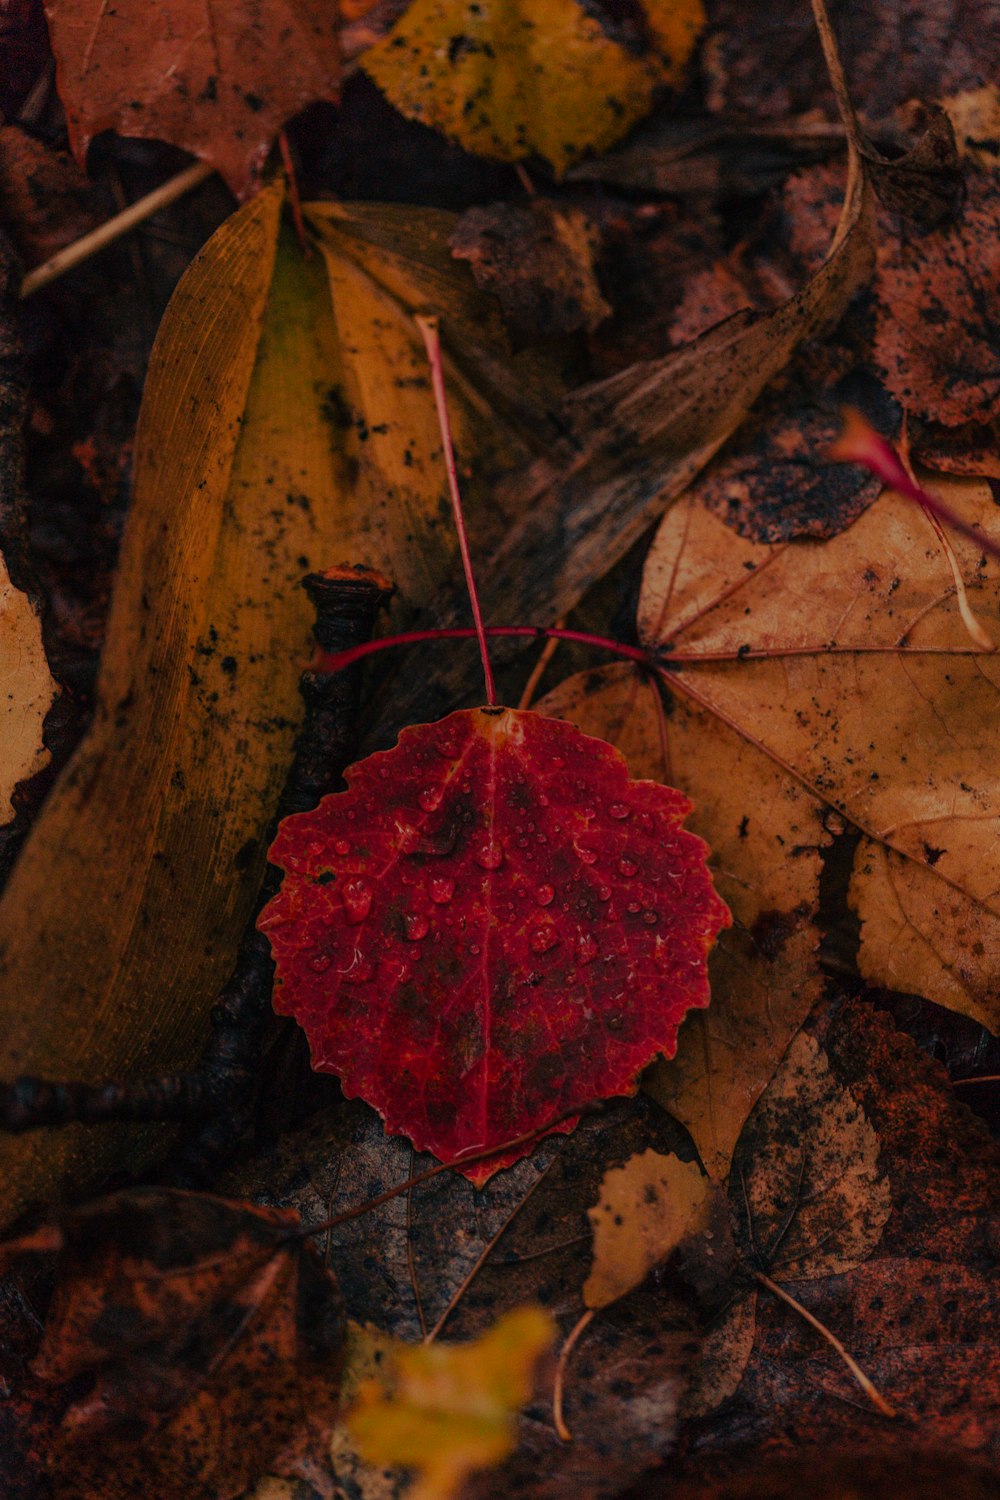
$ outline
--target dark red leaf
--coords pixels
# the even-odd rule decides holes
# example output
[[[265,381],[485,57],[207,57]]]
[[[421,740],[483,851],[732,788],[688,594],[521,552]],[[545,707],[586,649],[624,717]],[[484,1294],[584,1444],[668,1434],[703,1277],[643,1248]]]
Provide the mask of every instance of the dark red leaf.
[[[561,721],[501,708],[483,708],[405,730],[394,750],[374,755],[347,772],[349,790],[283,822],[269,857],[287,873],[282,889],[261,915],[278,967],[275,1009],[295,1017],[308,1033],[315,1069],[339,1073],[347,1094],[367,1099],[384,1117],[387,1127],[447,1162],[539,1128],[598,1099],[632,1091],[638,1071],[660,1051],[672,1056],[685,1011],[708,1003],[706,955],[729,914],[710,884],[703,841],[679,827],[691,806],[680,793],[652,782],[634,782],[620,753]],[[524,1153],[524,1148],[466,1172],[476,1183]]]

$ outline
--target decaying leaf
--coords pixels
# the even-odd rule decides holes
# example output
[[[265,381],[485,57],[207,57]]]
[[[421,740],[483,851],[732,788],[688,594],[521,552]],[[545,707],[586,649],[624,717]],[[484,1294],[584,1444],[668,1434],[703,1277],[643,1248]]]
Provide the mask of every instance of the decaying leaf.
[[[680,1032],[677,1054],[668,1065],[655,1065],[644,1075],[644,1087],[689,1128],[708,1172],[722,1181],[747,1116],[776,1069],[788,1043],[819,997],[821,985],[814,958],[820,937],[813,921],[819,902],[820,851],[830,838],[808,797],[753,746],[682,699],[670,705],[662,729],[654,681],[630,665],[615,665],[572,677],[538,703],[539,711],[568,718],[585,732],[606,738],[624,753],[634,775],[681,782],[695,801],[691,826],[703,836],[711,829],[713,876],[733,915],[733,929],[723,932],[709,957],[710,1010],[690,1014]]]
[[[553,1320],[541,1308],[528,1307],[508,1313],[472,1343],[460,1345],[395,1346],[378,1377],[362,1386],[346,1423],[360,1452],[371,1464],[404,1466],[421,1476],[408,1492],[412,1500],[451,1500],[470,1472],[499,1463],[514,1449],[517,1439],[516,1415],[532,1394],[537,1363],[554,1341]]]
[[[374,1360],[385,1343],[371,1329],[389,1330],[396,1338],[417,1340],[430,1328],[439,1336],[469,1341],[490,1327],[505,1312],[532,1302],[551,1309],[564,1335],[579,1315],[581,1288],[590,1271],[592,1236],[585,1206],[596,1201],[608,1170],[649,1149],[663,1156],[684,1146],[682,1130],[642,1092],[585,1117],[571,1136],[549,1136],[527,1157],[476,1189],[459,1173],[442,1173],[362,1217],[336,1226],[320,1245],[335,1266],[349,1315],[367,1328],[357,1344],[349,1338],[345,1402],[362,1358]],[[497,1470],[483,1471],[467,1488],[480,1500],[493,1500],[530,1490],[542,1500],[612,1500],[672,1447],[685,1374],[694,1349],[690,1313],[672,1279],[648,1277],[641,1287],[596,1319],[576,1353],[565,1406],[575,1431],[572,1445],[559,1442],[552,1424],[551,1383],[546,1381],[518,1421],[518,1447]],[[355,1101],[328,1111],[259,1156],[252,1170],[231,1173],[225,1189],[294,1207],[306,1221],[316,1222],[371,1198],[429,1163],[397,1137],[387,1136],[376,1112]],[[395,1500],[403,1491],[400,1474],[363,1466],[342,1423],[336,1430],[334,1463],[341,1486],[364,1500]]]
[[[878,318],[873,352],[890,390],[909,411],[948,426],[992,420],[1000,393],[1000,339],[988,310],[1000,270],[1000,251],[995,230],[1000,202],[1000,187],[995,173],[969,170],[966,177],[966,198],[958,222],[898,242],[880,261],[877,289]],[[945,326],[949,333],[945,342],[940,335]]]
[[[997,1147],[978,1120],[957,1101],[946,1075],[865,1001],[842,1003],[823,1028],[822,1043],[832,1083],[850,1093],[877,1142],[879,1173],[889,1189],[888,1210],[877,1245],[863,1262],[820,1278],[793,1282],[795,1296],[838,1337],[900,1414],[892,1424],[855,1401],[841,1362],[806,1323],[765,1293],[757,1299],[754,1346],[739,1386],[725,1406],[692,1422],[675,1468],[679,1478],[705,1481],[745,1472],[747,1451],[765,1445],[773,1454],[822,1455],[836,1445],[905,1462],[907,1473],[922,1472],[925,1451],[978,1455],[993,1468],[1000,1379],[994,1270],[1000,1158]],[[744,1159],[753,1171],[753,1152]]]
[[[584,329],[591,331],[610,315],[611,309],[600,290],[592,263],[601,238],[596,226],[579,207],[536,199],[523,206],[506,203],[470,209],[462,216],[449,242],[453,256],[469,263],[478,286],[497,295],[513,335],[521,345]]]
[[[543,1128],[602,1098],[632,1091],[637,1072],[660,1051],[672,1054],[684,1012],[708,1002],[705,956],[729,916],[706,875],[703,843],[679,827],[690,805],[669,788],[630,780],[622,756],[564,723],[527,712],[489,708],[456,712],[438,723],[404,729],[396,749],[371,756],[346,772],[349,790],[283,822],[269,858],[286,872],[282,888],[260,916],[277,964],[275,1008],[298,1019],[309,1037],[314,1068],[338,1073],[349,1096],[359,1095],[378,1109],[389,1128],[448,1162]],[[478,1183],[531,1148],[463,1168]]]
[[[316,100],[336,98],[339,70],[335,15],[321,0],[273,0],[264,8],[248,4],[216,15],[186,0],[161,0],[153,10],[136,0],[121,0],[112,7],[99,0],[46,0],[45,7],[59,70],[58,80],[74,150],[82,165],[92,138],[109,127],[125,135],[165,139],[214,164],[238,196],[244,196],[255,180],[278,130],[290,116]]]
[[[602,1181],[600,1201],[588,1212],[594,1232],[594,1264],[582,1293],[587,1308],[604,1308],[639,1285],[656,1265],[665,1260],[697,1223],[710,1185],[697,1163],[680,1161],[676,1156],[664,1156],[650,1149],[609,1172]]]
[[[750,1116],[736,1149],[728,1192],[736,1243],[747,1265],[779,1282],[801,1283],[843,1273],[867,1260],[878,1243],[891,1210],[891,1187],[879,1164],[879,1138],[855,1099],[831,1071],[828,1060],[813,1036],[801,1030],[791,1042],[779,1069]],[[701,1414],[734,1393],[753,1346],[757,1291],[750,1292],[746,1311],[737,1305],[727,1309],[699,1353],[685,1407],[688,1416]]]
[[[497,308],[447,250],[455,217],[429,210],[321,205],[308,212],[320,246],[308,260],[281,221],[280,191],[270,187],[225,224],[193,264],[174,296],[154,351],[137,438],[135,486],[105,647],[95,723],[33,829],[0,907],[2,1073],[97,1079],[190,1064],[204,1046],[210,1001],[227,977],[259,883],[266,831],[285,776],[302,707],[297,683],[311,652],[310,607],[299,585],[303,573],[349,556],[391,574],[402,590],[401,619],[453,574],[457,541],[441,517],[440,440],[414,310],[443,306],[442,330],[467,481],[470,529],[484,551],[507,518],[487,500],[489,467],[542,444],[555,390],[551,368],[530,352],[510,358]],[[124,1132],[110,1127],[95,1137],[73,1130],[0,1143],[0,1217],[13,1216],[28,1198],[58,1195],[64,1171],[101,1173],[122,1159]]]
[[[648,111],[658,85],[679,85],[705,17],[700,0],[642,0],[640,46],[628,47],[607,32],[600,18],[572,0],[414,0],[389,35],[364,55],[363,66],[401,112],[438,129],[471,151],[513,161],[537,151],[559,172],[588,151],[607,147]]]
[[[991,747],[1000,675],[996,655],[970,644],[947,560],[927,519],[912,502],[886,493],[847,530],[828,542],[766,547],[739,538],[692,500],[677,506],[664,522],[646,565],[639,630],[649,645],[669,646],[676,663],[666,682],[679,705],[689,705],[702,729],[688,756],[724,787],[724,763],[717,748],[734,735],[743,754],[767,769],[773,796],[764,802],[754,777],[754,802],[745,808],[749,832],[762,804],[774,806],[779,827],[766,859],[792,865],[818,841],[810,830],[828,812],[862,830],[850,900],[862,920],[860,964],[864,975],[895,989],[921,993],[996,1028],[998,930],[996,816],[998,791]],[[983,629],[994,632],[1000,586],[996,565],[961,537],[953,542],[971,609]],[[950,504],[972,525],[994,530],[996,510],[987,486],[953,480],[946,491]],[[762,869],[734,839],[726,848],[725,869],[752,888]],[[721,853],[729,821],[715,831],[710,798],[697,827],[713,849]],[[682,764],[675,779],[689,789]]]
[[[28,1255],[55,1255],[56,1286],[31,1370],[37,1385],[59,1391],[62,1407],[58,1424],[49,1435],[48,1466],[53,1493],[59,1497],[99,1496],[107,1500],[139,1494],[170,1500],[181,1492],[195,1500],[228,1500],[267,1471],[293,1474],[308,1456],[323,1454],[336,1409],[343,1315],[335,1281],[296,1235],[297,1214],[191,1193],[141,1188],[94,1200],[43,1231],[0,1247],[0,1263],[6,1268]]]

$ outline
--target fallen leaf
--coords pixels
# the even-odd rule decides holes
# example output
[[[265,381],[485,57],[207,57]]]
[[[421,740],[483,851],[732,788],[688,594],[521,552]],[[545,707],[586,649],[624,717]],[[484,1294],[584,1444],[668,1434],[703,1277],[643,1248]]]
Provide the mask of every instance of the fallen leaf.
[[[662,1155],[686,1149],[682,1129],[642,1093],[584,1117],[572,1136],[549,1136],[527,1157],[476,1189],[459,1173],[443,1173],[321,1237],[319,1247],[335,1265],[348,1313],[369,1329],[363,1344],[373,1354],[372,1326],[412,1341],[432,1328],[450,1337],[471,1340],[509,1310],[533,1301],[552,1310],[564,1335],[578,1318],[582,1286],[590,1271],[592,1238],[585,1205],[595,1201],[607,1170],[650,1148]],[[469,1482],[478,1500],[531,1491],[540,1500],[611,1500],[672,1448],[685,1371],[694,1351],[690,1312],[672,1282],[652,1276],[639,1289],[601,1314],[576,1352],[565,1404],[575,1435],[572,1445],[561,1444],[553,1429],[550,1385],[520,1414],[518,1448],[500,1467]],[[397,1137],[386,1137],[380,1118],[358,1100],[328,1111],[258,1156],[252,1168],[231,1172],[225,1189],[295,1207],[307,1223],[354,1208],[431,1163]],[[340,1483],[363,1500],[395,1500],[402,1492],[400,1474],[363,1466],[341,1425],[334,1462]]]
[[[555,1329],[551,1319],[541,1308],[528,1307],[505,1314],[493,1327],[467,1345],[396,1346],[377,1379],[363,1385],[346,1423],[360,1452],[372,1464],[400,1465],[417,1472],[419,1477],[408,1492],[412,1500],[450,1500],[471,1472],[500,1463],[514,1448],[517,1440],[516,1414],[530,1397],[539,1360],[552,1344]]]
[[[821,982],[814,960],[820,937],[813,921],[819,902],[820,850],[830,841],[820,815],[800,789],[727,726],[715,722],[684,700],[668,703],[662,733],[654,682],[630,665],[615,665],[571,677],[537,704],[539,711],[567,718],[585,732],[605,737],[625,754],[633,775],[682,781],[695,802],[691,827],[703,835],[711,827],[713,877],[733,916],[733,928],[721,934],[708,960],[712,1001],[708,1012],[690,1014],[681,1029],[676,1056],[669,1063],[655,1064],[644,1076],[644,1087],[689,1128],[707,1170],[720,1181],[727,1175],[731,1155],[747,1116],[776,1069],[788,1043],[820,996]]]
[[[682,1450],[673,1463],[678,1481],[709,1483],[746,1472],[746,1454],[765,1445],[774,1456],[819,1457],[842,1445],[879,1462],[901,1461],[907,1474],[923,1472],[925,1454],[977,1455],[993,1468],[1000,1382],[994,1269],[1000,1176],[998,1150],[980,1122],[957,1100],[945,1073],[864,1001],[841,1002],[819,1030],[833,1083],[848,1090],[877,1139],[878,1165],[889,1190],[889,1210],[877,1245],[865,1261],[849,1269],[793,1284],[796,1297],[837,1336],[899,1413],[891,1424],[857,1400],[841,1362],[803,1321],[765,1293],[757,1300],[755,1344],[738,1389],[724,1406],[681,1429]]]
[[[925,516],[912,502],[886,493],[845,532],[823,544],[803,542],[768,548],[737,537],[693,500],[675,507],[662,526],[647,563],[640,609],[640,634],[650,647],[669,646],[676,664],[664,678],[672,696],[699,716],[700,731],[675,775],[682,788],[698,794],[684,767],[694,764],[725,785],[715,735],[734,735],[755,765],[767,766],[780,840],[765,857],[793,865],[817,840],[801,828],[828,814],[861,830],[850,900],[862,921],[860,966],[865,976],[896,989],[923,994],[997,1028],[997,850],[992,834],[997,779],[989,748],[1000,671],[994,655],[969,646],[948,563]],[[972,609],[983,627],[995,629],[998,589],[996,564],[984,561],[974,544],[956,537],[954,545]],[[996,510],[987,486],[952,481],[945,496],[967,522],[992,530]],[[751,888],[760,877],[761,864],[735,841],[726,846],[725,869]],[[721,853],[729,819],[715,828],[710,799],[703,801],[697,830]],[[763,801],[755,777],[749,828]]]
[[[100,0],[46,0],[45,8],[58,69],[57,78],[74,152],[83,166],[91,140],[102,130],[166,140],[215,165],[238,198],[245,196],[256,183],[273,139],[286,120],[314,101],[336,98],[339,72],[335,16],[320,0],[274,0],[264,10],[249,4],[216,15],[184,0],[164,0],[153,10],[135,0],[121,0],[112,7]]]
[[[56,1497],[145,1495],[170,1500],[181,1491],[194,1500],[228,1500],[269,1469],[292,1474],[310,1453],[323,1453],[335,1411],[343,1318],[336,1284],[296,1234],[296,1214],[180,1191],[137,1189],[94,1200],[41,1233],[0,1246],[0,1263],[6,1267],[28,1255],[55,1255],[56,1286],[31,1371],[41,1388],[60,1388],[64,1407],[47,1456],[50,1479]]]
[[[789,1045],[779,1069],[749,1117],[736,1149],[728,1190],[736,1246],[751,1272],[762,1271],[776,1283],[793,1283],[798,1299],[801,1283],[842,1274],[866,1260],[878,1244],[891,1211],[891,1188],[879,1165],[879,1137],[855,1099],[831,1071],[827,1058],[813,1036],[801,1030]],[[731,1295],[748,1304],[727,1308],[695,1365],[685,1408],[687,1416],[701,1415],[736,1391],[752,1349],[759,1293],[736,1274]],[[702,1253],[714,1255],[714,1247],[706,1240]]]
[[[113,210],[101,190],[89,181],[68,151],[58,150],[17,124],[0,127],[0,215],[22,258],[30,265],[44,261],[71,242],[93,231]]]
[[[514,161],[536,152],[548,160],[558,175],[587,151],[606,148],[649,110],[658,85],[680,86],[688,59],[705,20],[701,0],[644,0],[641,11],[643,46],[628,47],[609,35],[600,19],[573,0],[481,0],[415,0],[389,34],[364,55],[362,66],[402,113],[438,129],[470,151]]]
[[[996,168],[1000,163],[1000,90],[995,83],[987,83],[981,87],[962,90],[939,100],[951,120],[960,151],[977,165],[987,168]]]
[[[414,311],[440,305],[446,359],[456,373],[453,412],[468,480],[469,524],[477,547],[487,548],[507,519],[488,499],[490,466],[543,445],[555,386],[551,366],[530,352],[509,356],[498,309],[447,251],[455,217],[432,210],[335,205],[306,208],[318,247],[308,260],[281,219],[281,190],[269,187],[224,225],[196,259],[174,296],[154,350],[136,444],[135,486],[108,628],[95,722],[29,836],[0,905],[2,1067],[7,1077],[26,1072],[88,1081],[191,1064],[203,1049],[212,999],[227,978],[259,886],[267,831],[285,777],[302,709],[297,679],[312,650],[310,606],[299,584],[303,573],[349,556],[392,576],[401,589],[400,624],[454,574],[458,540],[441,519],[442,483],[436,415]],[[109,1127],[96,1135],[73,1129],[0,1142],[0,1218],[13,1217],[31,1199],[51,1200],[71,1178],[81,1188],[163,1135]]]
[[[892,1495],[899,1500],[938,1500],[945,1494],[952,1500],[995,1500],[997,1489],[992,1467],[967,1462],[954,1453],[921,1451],[918,1460],[913,1452],[888,1455],[874,1447],[859,1452],[857,1443],[844,1433],[844,1448],[754,1463],[751,1473],[733,1473],[720,1480],[709,1471],[670,1488],[671,1500],[799,1500],[805,1492],[814,1500],[883,1500]]]
[[[599,1203],[589,1211],[594,1236],[594,1265],[582,1291],[585,1305],[593,1309],[604,1308],[639,1285],[653,1268],[665,1260],[694,1226],[703,1210],[709,1185],[699,1166],[649,1149],[604,1176]]]
[[[906,8],[905,37],[901,39],[899,10],[893,0],[878,0],[860,12],[847,0],[834,0],[828,8],[853,96],[862,101],[867,120],[888,121],[900,103],[913,99],[930,100],[995,81],[995,62],[1000,53],[1000,29],[991,0],[917,0]],[[779,119],[811,109],[831,110],[833,97],[810,9],[789,0],[773,0],[750,11],[737,0],[714,0],[709,10],[714,42],[707,55],[709,109],[740,112],[754,119]]]
[[[997,333],[987,309],[1000,269],[1000,256],[995,231],[1000,195],[996,174],[969,169],[966,175],[966,197],[958,222],[897,242],[880,260],[876,289],[877,317],[873,355],[891,392],[907,410],[947,426],[992,420],[1000,393]],[[941,327],[949,328],[946,346],[941,339]]]
[[[5,564],[0,557],[0,680],[3,688],[0,709],[0,748],[2,752],[2,773],[0,777],[0,827],[15,817],[14,793],[19,783],[28,779],[45,766],[50,757],[42,742],[42,731],[45,718],[56,696],[57,686],[50,672],[42,641],[41,624],[36,610],[28,596],[12,584]]]
[[[396,749],[371,756],[346,772],[349,790],[283,822],[269,856],[286,873],[282,888],[260,916],[277,965],[274,1007],[307,1030],[314,1069],[338,1073],[347,1096],[362,1096],[382,1113],[387,1126],[447,1162],[546,1127],[596,1100],[632,1090],[637,1072],[659,1052],[673,1053],[684,1012],[709,1001],[704,957],[729,915],[708,881],[702,842],[679,827],[690,805],[669,788],[631,780],[621,755],[563,723],[526,712],[488,708],[456,712],[439,723],[404,729]],[[463,1170],[478,1183],[531,1148],[527,1145]]]
[[[462,216],[449,242],[454,257],[469,263],[478,286],[497,295],[514,338],[521,345],[584,329],[591,332],[613,311],[602,295],[595,274],[593,260],[601,239],[596,225],[577,207],[536,199],[523,206],[505,203],[470,209]]]

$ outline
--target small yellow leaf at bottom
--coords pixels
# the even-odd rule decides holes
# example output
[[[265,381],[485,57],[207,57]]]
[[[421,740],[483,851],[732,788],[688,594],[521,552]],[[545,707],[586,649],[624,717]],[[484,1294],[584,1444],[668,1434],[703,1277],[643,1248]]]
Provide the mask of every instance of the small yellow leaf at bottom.
[[[449,1500],[471,1471],[501,1462],[516,1446],[516,1415],[531,1395],[537,1361],[552,1344],[555,1330],[551,1318],[539,1308],[527,1307],[509,1313],[478,1339],[461,1346],[438,1345],[398,1346],[381,1379],[364,1381],[346,1424],[359,1453],[368,1463],[403,1466],[418,1473],[409,1500]]]

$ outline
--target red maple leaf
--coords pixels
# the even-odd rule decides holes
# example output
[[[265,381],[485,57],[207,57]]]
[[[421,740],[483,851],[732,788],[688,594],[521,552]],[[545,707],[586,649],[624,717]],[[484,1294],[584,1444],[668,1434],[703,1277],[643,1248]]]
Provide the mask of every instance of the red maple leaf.
[[[338,1074],[348,1096],[360,1096],[381,1112],[387,1127],[446,1162],[542,1128],[597,1100],[634,1090],[637,1073],[661,1051],[671,1057],[686,1010],[708,1004],[706,954],[730,915],[710,883],[702,840],[679,827],[692,805],[673,788],[630,779],[626,762],[614,748],[557,719],[488,706],[404,730],[396,747],[348,770],[348,790],[282,822],[269,858],[286,872],[282,889],[260,916],[278,966],[274,1008],[295,1018],[308,1034],[314,1069]],[[531,1147],[470,1165],[465,1174],[478,1183]]]

